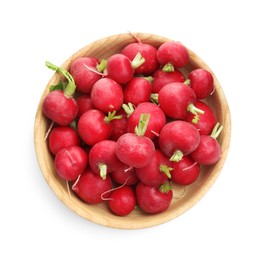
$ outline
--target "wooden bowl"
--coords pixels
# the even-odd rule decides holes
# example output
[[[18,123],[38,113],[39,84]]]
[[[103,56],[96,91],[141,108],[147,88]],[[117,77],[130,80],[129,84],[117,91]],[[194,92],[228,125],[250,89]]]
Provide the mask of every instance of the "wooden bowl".
[[[224,129],[218,139],[223,151],[223,155],[217,164],[208,167],[202,167],[200,175],[196,182],[186,187],[175,185],[173,187],[174,196],[171,204],[167,211],[159,214],[151,215],[144,213],[139,209],[135,209],[130,215],[123,217],[117,216],[110,212],[106,204],[102,203],[98,205],[90,205],[85,203],[76,197],[74,193],[68,191],[66,182],[56,175],[53,164],[53,157],[49,151],[47,141],[43,140],[49,126],[50,121],[46,119],[42,113],[42,105],[44,98],[49,91],[49,86],[57,83],[62,78],[56,72],[52,77],[45,88],[37,109],[34,130],[34,134],[35,148],[39,165],[46,181],[58,198],[68,207],[79,215],[88,220],[108,227],[124,229],[136,229],[149,227],[164,223],[177,217],[182,214],[196,204],[207,192],[211,187],[219,175],[227,156],[230,142],[230,134],[231,128],[229,107],[222,89],[217,79],[214,74],[204,61],[189,49],[190,59],[188,64],[182,72],[187,73],[196,68],[203,68],[208,70],[213,73],[214,78],[215,92],[206,102],[209,102],[216,114],[220,123],[224,125]],[[84,56],[95,56],[99,59],[107,58],[112,54],[120,52],[126,45],[136,40],[129,34],[120,34],[107,37],[96,41],[86,46],[78,51],[62,64],[65,69],[69,69],[70,65],[76,58]],[[143,42],[151,44],[157,47],[163,43],[172,39],[156,35],[143,33],[135,33]]]

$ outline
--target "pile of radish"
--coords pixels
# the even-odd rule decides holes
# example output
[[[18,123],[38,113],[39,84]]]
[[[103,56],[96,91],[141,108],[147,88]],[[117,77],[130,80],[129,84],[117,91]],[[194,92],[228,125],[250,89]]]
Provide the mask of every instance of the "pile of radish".
[[[45,62],[47,67],[63,75],[63,80],[54,86],[50,86],[50,91],[44,99],[42,107],[43,113],[51,123],[46,136],[49,149],[54,159],[54,168],[59,177],[66,181],[68,189],[73,191],[81,200],[89,204],[107,203],[110,211],[119,216],[128,215],[137,207],[144,212],[154,214],[167,210],[173,198],[172,183],[185,186],[193,183],[199,178],[201,165],[213,165],[221,158],[222,152],[217,139],[223,128],[207,101],[215,90],[213,76],[209,71],[200,68],[192,70],[187,76],[183,69],[189,61],[189,52],[183,44],[171,41],[163,43],[157,48],[136,38],[135,42],[127,45],[120,52],[100,61],[97,57],[81,57],[73,61],[68,71],[49,62]]]

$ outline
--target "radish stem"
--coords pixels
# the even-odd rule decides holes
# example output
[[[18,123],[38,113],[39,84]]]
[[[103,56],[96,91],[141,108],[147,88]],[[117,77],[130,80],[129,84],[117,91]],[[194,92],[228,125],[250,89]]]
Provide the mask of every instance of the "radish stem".
[[[174,169],[173,168],[166,166],[168,165],[160,164],[159,168],[160,172],[162,172],[166,174],[168,178],[172,178],[171,177],[170,171]]]
[[[46,60],[45,64],[47,67],[63,75],[68,81],[68,83],[64,91],[65,96],[68,97],[72,97],[74,94],[76,87],[75,82],[72,76],[68,71],[61,67],[59,67],[47,61]]]
[[[103,163],[100,163],[98,166],[100,172],[100,176],[101,176],[103,180],[105,180],[107,176],[107,165]]]
[[[187,108],[187,110],[193,114],[194,114],[194,118],[192,119],[192,123],[197,124],[199,120],[200,119],[198,114],[204,114],[204,111],[196,107],[194,104],[190,103]]]
[[[100,63],[100,64],[97,65],[96,68],[98,72],[103,72],[105,69],[107,65],[107,60],[103,59],[102,59]]]
[[[200,114],[204,114],[204,111],[196,107],[194,104],[190,103],[187,108],[188,111],[195,115]]]
[[[175,70],[173,65],[170,63],[168,63],[164,65],[162,69],[163,72],[167,72],[167,73],[171,72],[175,72],[173,71]]]
[[[166,193],[172,189],[172,188],[169,182],[167,182],[163,184],[159,187],[159,189],[162,193]]]
[[[117,119],[121,119],[122,117],[122,115],[120,115],[116,116],[116,111],[112,111],[114,112],[108,112],[108,114],[109,115],[105,116],[104,121],[107,123],[109,123],[113,120]]]
[[[148,124],[150,120],[150,114],[146,114],[144,113],[142,114],[141,115],[139,121],[138,126],[135,127],[135,134],[138,136],[144,136],[147,129]]]
[[[126,104],[122,104],[122,107],[127,115],[128,118],[134,111],[134,107],[132,103],[128,103],[128,105]]]
[[[183,82],[184,84],[189,86],[190,84],[190,79],[187,79]]]
[[[220,134],[223,129],[223,125],[220,126],[220,123],[218,122],[213,129],[211,135],[212,138],[217,139],[217,138]]]
[[[138,52],[134,58],[131,63],[132,67],[135,69],[139,67],[145,62],[145,58],[142,56],[140,52]]]
[[[171,156],[169,160],[171,161],[178,162],[182,159],[183,155],[183,152],[179,150],[176,150],[172,156]]]
[[[152,76],[145,76],[147,77],[143,77],[151,83],[154,79]]]
[[[153,93],[150,95],[150,99],[153,103],[158,104],[159,103],[158,100],[158,93]]]
[[[95,73],[104,77],[104,76],[108,76],[107,75],[101,72],[100,72],[97,70],[88,66],[85,64],[83,64],[87,69]]]

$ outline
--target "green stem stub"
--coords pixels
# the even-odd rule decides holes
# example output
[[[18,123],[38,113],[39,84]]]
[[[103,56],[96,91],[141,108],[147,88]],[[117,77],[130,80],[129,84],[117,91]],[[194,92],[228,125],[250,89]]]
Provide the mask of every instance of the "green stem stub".
[[[122,115],[116,115],[116,111],[115,110],[112,112],[108,112],[108,114],[109,115],[105,116],[104,120],[107,124],[111,122],[112,120],[121,119],[122,117]]]
[[[168,63],[163,66],[162,71],[165,72],[169,73],[170,72],[174,72],[175,68],[174,67],[171,63]]]
[[[128,118],[134,111],[134,107],[132,103],[127,103],[129,104],[122,104],[122,107],[127,115]]]
[[[68,97],[72,97],[74,95],[76,87],[75,82],[72,76],[68,71],[61,67],[55,65],[47,61],[46,60],[45,64],[48,68],[57,72],[61,74],[67,79],[68,83],[65,88],[64,91],[65,96]]]
[[[172,188],[169,182],[167,182],[163,184],[159,187],[159,189],[162,193],[166,193],[171,190],[172,190]]]
[[[169,160],[171,161],[178,162],[181,160],[184,155],[182,151],[178,150],[176,150],[172,156],[171,156]]]
[[[140,115],[140,117],[139,121],[138,126],[135,127],[135,134],[138,136],[144,136],[148,126],[148,124],[150,120],[150,114],[146,114],[144,113]]]
[[[100,163],[98,166],[100,173],[101,178],[104,180],[106,179],[107,175],[107,165],[103,163]]]
[[[221,124],[218,122],[217,123],[213,129],[211,135],[212,138],[217,139],[217,138],[220,134],[223,129],[223,125],[219,125]]]
[[[187,108],[188,111],[195,115],[200,114],[204,114],[204,111],[198,108],[192,103],[190,103]]]
[[[135,69],[141,66],[145,61],[145,59],[139,51],[134,58],[131,63],[132,67]]]
[[[103,72],[105,69],[107,65],[107,60],[106,59],[102,59],[100,63],[96,66],[97,71],[99,72]]]
[[[174,169],[166,165],[162,164],[160,164],[159,168],[160,172],[161,172],[165,173],[168,178],[172,178],[171,177],[170,171]]]
[[[152,93],[150,96],[150,99],[153,103],[158,104],[159,104],[158,95],[160,94],[156,93]]]
[[[183,83],[183,84],[190,86],[191,81],[189,80],[191,79],[186,79]]]
[[[197,114],[204,114],[204,111],[198,108],[192,103],[191,103],[187,106],[187,110],[193,114],[194,116],[193,120],[192,118],[192,123],[197,124],[199,120],[199,115]]]
[[[153,83],[151,82],[155,79],[151,76],[145,76],[144,78],[151,83]]]

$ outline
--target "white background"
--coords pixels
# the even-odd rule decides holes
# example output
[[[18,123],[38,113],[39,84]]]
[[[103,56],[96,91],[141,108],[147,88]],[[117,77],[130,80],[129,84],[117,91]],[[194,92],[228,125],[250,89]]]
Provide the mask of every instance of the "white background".
[[[253,0],[229,1],[183,1],[114,1],[83,1],[79,0],[71,1],[11,1],[1,1],[0,8],[1,47],[0,52],[0,88],[1,138],[0,149],[1,153],[0,222],[0,259],[89,259],[93,257],[99,259],[241,259],[265,259],[265,231],[264,144],[264,93],[265,27],[264,1]],[[232,119],[232,139],[227,161],[219,177],[211,189],[202,200],[186,213],[171,221],[156,227],[138,230],[120,230],[104,227],[90,222],[80,217],[67,208],[53,193],[43,177],[36,159],[33,141],[33,128],[36,109],[43,90],[53,73],[44,66],[44,62],[48,60],[56,64],[61,64],[73,53],[94,40],[116,33],[126,33],[127,31],[159,34],[180,41],[199,55],[212,69],[221,83],[230,107]]]

